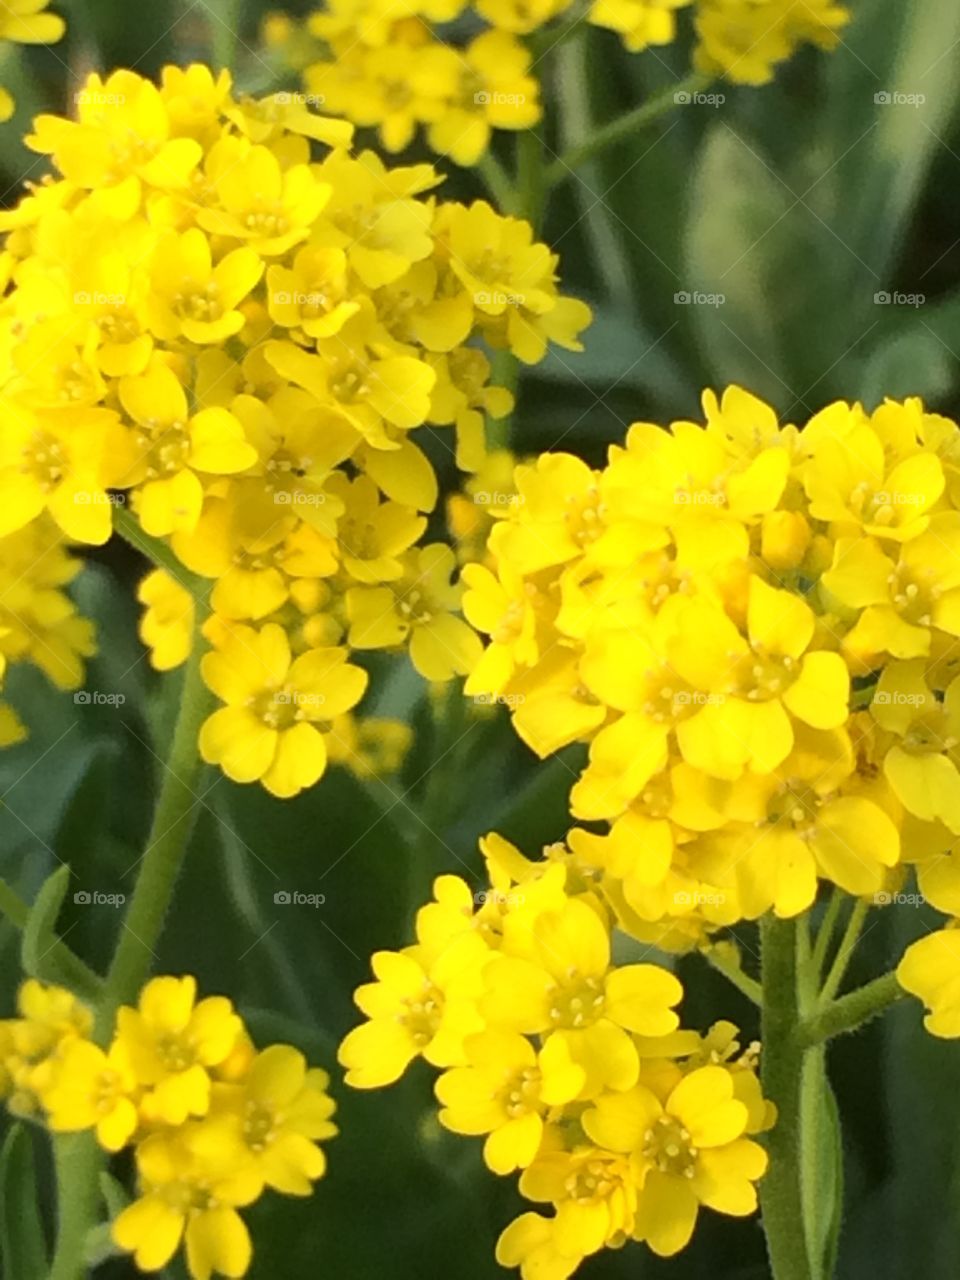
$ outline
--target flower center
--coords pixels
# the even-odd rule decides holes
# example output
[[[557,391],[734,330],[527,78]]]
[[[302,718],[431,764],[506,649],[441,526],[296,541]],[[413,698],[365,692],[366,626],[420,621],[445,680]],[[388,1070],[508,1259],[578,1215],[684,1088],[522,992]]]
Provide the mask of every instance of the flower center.
[[[553,1026],[560,1029],[579,1029],[592,1025],[602,1015],[604,1004],[604,987],[601,979],[582,975],[574,968],[569,968],[562,985],[556,984],[550,993],[551,1003],[549,1014]]]
[[[664,1113],[644,1135],[643,1156],[653,1164],[663,1173],[677,1177],[694,1178],[698,1150],[692,1143],[691,1134],[677,1118]]]

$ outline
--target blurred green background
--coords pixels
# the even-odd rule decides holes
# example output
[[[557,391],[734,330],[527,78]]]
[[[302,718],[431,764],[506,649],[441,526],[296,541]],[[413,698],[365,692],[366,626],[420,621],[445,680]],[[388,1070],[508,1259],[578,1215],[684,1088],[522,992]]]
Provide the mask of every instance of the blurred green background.
[[[831,400],[922,394],[935,409],[957,417],[960,374],[960,119],[960,5],[954,0],[854,0],[854,18],[835,54],[801,53],[763,90],[720,86],[721,105],[685,105],[592,163],[557,189],[542,232],[561,255],[565,284],[597,309],[582,356],[563,352],[523,376],[513,444],[520,453],[560,446],[596,461],[632,420],[695,416],[701,388],[737,381],[770,400],[787,420],[802,420]],[[369,953],[409,941],[412,913],[441,869],[480,876],[477,836],[495,827],[533,852],[566,832],[566,796],[577,755],[538,765],[514,736],[505,717],[473,719],[453,689],[441,717],[431,715],[428,691],[404,663],[376,662],[376,697],[364,710],[407,717],[418,733],[401,778],[368,787],[335,769],[310,793],[284,803],[212,775],[156,968],[197,974],[203,990],[231,994],[259,1039],[288,1039],[332,1072],[343,1134],[329,1149],[330,1173],[308,1202],[268,1196],[251,1211],[256,1279],[494,1278],[493,1241],[521,1205],[513,1185],[483,1170],[478,1143],[443,1134],[433,1117],[430,1071],[415,1069],[397,1088],[363,1096],[339,1085],[334,1046],[355,1020],[350,990],[367,976]],[[62,858],[74,868],[73,889],[130,892],[125,875],[143,846],[179,681],[152,675],[136,638],[136,557],[113,545],[92,557],[75,590],[84,611],[97,619],[101,646],[86,685],[125,694],[122,707],[78,707],[31,671],[11,677],[8,695],[32,728],[29,742],[0,756],[0,872],[29,898]],[[838,1274],[842,1279],[955,1276],[960,1255],[960,1046],[927,1038],[914,1002],[831,1050],[830,1068],[839,1099],[845,1156],[845,1219]],[[210,39],[238,6],[215,0],[63,0],[69,35],[56,49],[8,53],[0,75],[19,100],[17,117],[0,131],[0,167],[6,204],[45,164],[19,142],[36,110],[67,110],[87,70],[125,65],[151,75],[165,63],[209,58]],[[686,75],[690,43],[629,57],[611,33],[587,29],[539,65],[547,117],[538,132],[547,157]],[[635,1245],[585,1264],[585,1279],[757,1280],[767,1275],[760,1225],[704,1216],[691,1249],[665,1264]],[[753,1009],[695,956],[678,964],[688,986],[684,1021],[703,1028],[722,1015],[739,1021],[748,1040],[758,1033]],[[854,959],[854,981],[892,967],[907,942],[931,926],[921,907],[875,913]],[[103,965],[119,922],[111,907],[77,909],[69,893],[60,928],[89,962]],[[241,4],[237,72],[241,87],[267,87],[255,35],[266,4]],[[0,924],[0,1001],[7,1014],[19,979],[18,939]],[[484,194],[474,174],[452,171],[444,192],[459,199]],[[275,892],[293,889],[326,896],[320,909],[274,904]],[[104,1280],[134,1273],[119,1260],[103,1267]],[[756,939],[738,930],[750,968]],[[42,1179],[48,1176],[44,1143],[36,1143]]]

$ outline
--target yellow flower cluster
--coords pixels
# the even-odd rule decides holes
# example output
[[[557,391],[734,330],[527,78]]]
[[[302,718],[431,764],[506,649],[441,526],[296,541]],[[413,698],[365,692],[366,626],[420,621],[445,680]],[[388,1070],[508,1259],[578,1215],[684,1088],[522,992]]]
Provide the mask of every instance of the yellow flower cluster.
[[[91,1040],[93,1014],[67,990],[28,979],[20,989],[18,1018],[0,1023],[0,1093],[16,1113],[41,1115],[54,1134],[94,1130],[99,1144],[112,1154],[134,1145],[139,1195],[112,1223],[112,1238],[145,1272],[163,1269],[183,1242],[190,1276],[205,1280],[215,1273],[238,1278],[247,1272],[253,1254],[248,1230],[238,1210],[251,1204],[269,1188],[287,1195],[306,1196],[326,1169],[325,1155],[317,1143],[336,1135],[326,1072],[308,1068],[303,1056],[289,1045],[275,1044],[258,1052],[230,1001],[222,996],[198,1000],[194,978],[157,977],[144,986],[137,1006],[119,1009],[113,1038],[106,1052]]]
[[[435,1086],[441,1124],[457,1134],[484,1136],[484,1162],[499,1176],[520,1171],[520,1191],[553,1214],[525,1213],[503,1232],[496,1253],[502,1265],[520,1267],[524,1280],[566,1280],[585,1257],[633,1237],[664,1257],[688,1244],[701,1206],[739,1217],[756,1210],[756,1182],[766,1170],[766,1153],[751,1137],[772,1125],[775,1113],[760,1092],[755,1044],[742,1053],[733,1024],[720,1022],[705,1036],[680,1029],[675,1007],[684,994],[676,976],[655,963],[614,964],[611,953],[613,917],[566,847],[553,846],[543,861],[531,862],[500,836],[491,834],[481,842],[492,888],[476,895],[462,879],[447,874],[436,879],[433,900],[416,915],[416,944],[398,952],[377,952],[371,962],[377,981],[359,988],[354,998],[368,1020],[347,1034],[339,1053],[348,1084],[364,1089],[390,1084],[419,1056],[442,1071]]]
[[[52,44],[58,42],[64,34],[67,25],[61,17],[45,12],[51,0],[5,0],[0,7],[0,42],[7,42],[27,44]],[[0,86],[0,124],[12,118],[16,105],[8,90]]]
[[[534,50],[524,39],[562,16],[565,22],[584,20],[617,33],[630,52],[672,43],[677,35],[677,11],[693,4],[697,43],[694,58],[697,69],[712,77],[722,75],[732,82],[759,85],[771,80],[775,68],[805,42],[832,49],[849,14],[832,0],[798,4],[793,0],[592,0],[585,12],[575,0],[431,0],[328,0],[326,7],[313,14],[299,38],[286,23],[281,36],[272,22],[264,28],[264,42],[284,51],[291,66],[302,72],[307,98],[363,127],[378,127],[381,144],[390,152],[405,150],[421,127],[431,149],[469,167],[487,152],[493,129],[517,131],[533,128],[542,116]],[[462,27],[471,33],[465,43],[458,38]],[[476,33],[476,18],[490,25]],[[308,61],[313,46],[319,50],[316,61]]]
[[[0,217],[7,238],[0,263],[10,284],[0,315],[4,426],[0,447],[0,538],[48,518],[72,541],[100,545],[111,535],[113,507],[128,501],[145,535],[166,540],[185,569],[211,584],[204,676],[226,705],[204,728],[203,754],[239,782],[257,779],[283,797],[317,781],[327,761],[322,728],[352,709],[364,693],[367,674],[347,661],[351,649],[403,649],[426,679],[441,681],[466,672],[478,656],[476,637],[458,615],[460,592],[453,553],[442,544],[418,545],[439,493],[434,468],[411,434],[420,426],[454,427],[456,460],[466,470],[483,461],[485,415],[510,412],[512,395],[490,383],[491,365],[475,339],[535,364],[553,340],[574,349],[590,310],[557,292],[557,259],[523,221],[497,215],[487,204],[440,203],[431,193],[440,179],[429,165],[388,170],[373,153],[349,154],[352,128],[282,94],[258,101],[234,98],[228,73],[166,67],[159,87],[128,70],[89,79],[78,99],[78,120],[41,115],[28,142],[60,171]],[[180,664],[190,649],[195,604],[169,575],[151,574],[141,586],[144,637],[160,670]],[[321,162],[311,160],[311,141],[328,148]]]
[[[906,863],[918,862],[921,891],[934,906],[960,916],[960,858],[952,851],[960,833],[960,536],[960,429],[914,400],[884,403],[870,415],[859,404],[833,403],[799,429],[780,425],[771,409],[738,387],[702,398],[706,423],[635,424],[600,471],[567,454],[547,454],[516,471],[516,501],[500,507],[488,542],[494,565],[466,565],[465,614],[491,640],[465,689],[506,703],[520,737],[542,758],[572,742],[589,743],[589,761],[570,793],[574,818],[609,824],[606,834],[574,829],[567,842],[628,933],[672,948],[695,944],[713,929],[768,912],[793,917],[813,905],[821,880],[883,904],[902,883]]]
[[[37,666],[58,689],[76,690],[83,682],[84,660],[95,652],[94,627],[89,620],[81,617],[65,589],[81,569],[81,562],[69,553],[58,530],[50,519],[45,517],[0,539],[0,677],[10,664],[27,663]],[[12,745],[25,737],[27,731],[11,707],[0,703],[0,746]]]

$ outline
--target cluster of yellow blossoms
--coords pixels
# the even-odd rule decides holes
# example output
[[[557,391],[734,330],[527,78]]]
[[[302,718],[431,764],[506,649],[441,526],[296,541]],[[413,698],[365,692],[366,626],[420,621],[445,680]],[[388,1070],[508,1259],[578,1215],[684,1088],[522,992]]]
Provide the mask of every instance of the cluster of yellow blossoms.
[[[204,678],[225,704],[203,728],[202,753],[238,782],[260,781],[284,797],[314,783],[350,733],[332,739],[329,727],[354,708],[366,690],[367,673],[348,661],[351,649],[408,649],[415,667],[431,681],[466,673],[480,653],[476,637],[460,617],[455,554],[443,544],[418,545],[439,493],[434,467],[411,435],[421,425],[455,430],[429,433],[468,470],[483,460],[485,415],[510,412],[512,395],[490,383],[491,364],[475,339],[534,364],[552,339],[574,349],[590,310],[557,292],[556,258],[523,221],[497,215],[488,204],[441,203],[430,193],[441,179],[429,165],[388,170],[373,153],[349,154],[352,128],[281,94],[258,101],[232,96],[230,76],[198,66],[165,68],[160,87],[128,71],[90,77],[78,100],[78,120],[41,115],[27,141],[59,170],[0,218],[6,241],[0,262],[9,285],[0,317],[4,426],[0,449],[0,538],[50,518],[70,541],[99,545],[110,537],[115,507],[130,504],[125,531],[167,541],[194,594],[165,572],[152,573],[142,584],[143,634],[161,670],[179,665],[191,647],[196,602],[206,608]],[[311,161],[311,141],[326,144],[325,159]]]
[[[58,42],[64,34],[67,25],[61,17],[45,12],[51,0],[5,0],[0,7],[0,41],[25,44],[52,44]],[[0,124],[12,118],[16,105],[8,90],[0,86]]]
[[[240,1278],[249,1268],[252,1252],[248,1231],[238,1210],[251,1204],[269,1188],[287,1195],[306,1196],[325,1171],[325,1155],[317,1143],[336,1135],[326,1072],[308,1067],[299,1051],[279,1043],[258,1052],[229,999],[215,996],[198,1000],[194,978],[154,977],[143,989],[137,1006],[119,1009],[113,1038],[106,1052],[91,1040],[93,1013],[65,989],[29,980],[20,988],[18,1018],[0,1022],[0,1093],[14,1114],[41,1117],[54,1134],[94,1130],[99,1144],[111,1154],[134,1146],[139,1194],[112,1222],[112,1239],[118,1249],[132,1253],[139,1269],[152,1272],[164,1268],[182,1243],[193,1280],[208,1280],[213,1273]]]
[[[882,905],[896,898],[910,864],[916,864],[921,894],[939,910],[960,916],[960,428],[914,401],[884,403],[870,415],[858,404],[834,403],[799,428],[779,424],[772,410],[739,388],[702,398],[706,423],[635,424],[601,470],[560,452],[517,468],[514,499],[497,507],[488,545],[493,564],[466,565],[465,614],[490,640],[465,689],[507,704],[519,736],[542,758],[573,742],[589,743],[589,761],[570,792],[573,817],[608,830],[574,829],[566,839],[580,869],[631,935],[674,950],[705,943],[716,929],[769,912],[791,918],[812,906],[822,880]],[[911,949],[900,977],[937,1010],[929,1028],[960,1035],[960,935],[950,928]]]
[[[463,165],[474,165],[488,149],[493,129],[526,130],[537,124],[541,116],[536,48],[526,39],[558,18],[571,25],[582,20],[615,31],[630,52],[670,43],[677,37],[677,10],[693,4],[697,44],[693,60],[698,70],[711,77],[723,75],[732,82],[759,85],[771,80],[775,68],[805,42],[832,49],[849,14],[832,0],[798,4],[793,0],[591,0],[586,6],[572,0],[415,0],[328,0],[327,5],[309,18],[304,31],[269,20],[264,29],[264,40],[276,46],[302,75],[307,97],[362,127],[378,127],[381,144],[389,152],[403,151],[422,127],[431,149]],[[476,34],[476,18],[490,25]],[[465,43],[459,38],[462,28],[471,33]],[[307,50],[316,47],[315,62]]]
[[[95,651],[93,623],[80,616],[65,589],[82,568],[82,562],[69,554],[53,521],[45,517],[16,532],[0,538],[0,676],[9,664],[28,663],[38,667],[57,688],[69,691],[82,685],[84,670],[83,659]],[[26,730],[15,711],[8,705],[0,704],[0,746],[12,745],[26,737]]]
[[[419,1056],[442,1071],[435,1086],[441,1124],[457,1134],[484,1136],[484,1162],[499,1176],[520,1171],[520,1191],[533,1202],[554,1208],[552,1215],[524,1213],[503,1232],[497,1247],[499,1262],[520,1267],[524,1280],[566,1280],[587,1256],[633,1237],[664,1257],[680,1251],[692,1236],[700,1206],[740,1217],[757,1209],[755,1182],[765,1172],[767,1155],[752,1137],[774,1123],[774,1108],[763,1099],[756,1071],[758,1046],[741,1051],[734,1025],[720,1022],[705,1036],[679,1029],[680,982],[669,970],[652,963],[613,963],[611,953],[612,914],[567,849],[554,846],[544,861],[531,862],[500,836],[491,835],[481,842],[492,888],[476,895],[460,877],[439,876],[434,897],[416,916],[416,944],[398,952],[377,952],[371,962],[377,981],[357,990],[356,1002],[369,1020],[350,1032],[339,1049],[348,1084],[364,1089],[390,1084]]]

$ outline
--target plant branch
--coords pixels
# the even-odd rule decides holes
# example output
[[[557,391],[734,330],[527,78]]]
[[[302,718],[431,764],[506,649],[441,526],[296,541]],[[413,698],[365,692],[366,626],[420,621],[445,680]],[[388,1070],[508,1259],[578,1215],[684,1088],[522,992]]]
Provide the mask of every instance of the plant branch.
[[[762,1005],[762,988],[760,983],[745,973],[740,965],[724,958],[722,953],[716,948],[705,948],[702,953],[711,967],[721,974],[749,1000],[758,1007]]]
[[[649,99],[640,106],[595,131],[589,139],[562,154],[546,169],[545,181],[548,188],[558,183],[588,160],[600,152],[621,142],[659,119],[684,101],[684,96],[703,91],[710,81],[707,77],[695,73]]]
[[[805,1048],[820,1044],[838,1035],[857,1030],[868,1021],[883,1013],[906,994],[897,981],[896,972],[890,972],[870,982],[819,1010],[800,1022],[796,1030],[796,1039],[799,1046]]]

